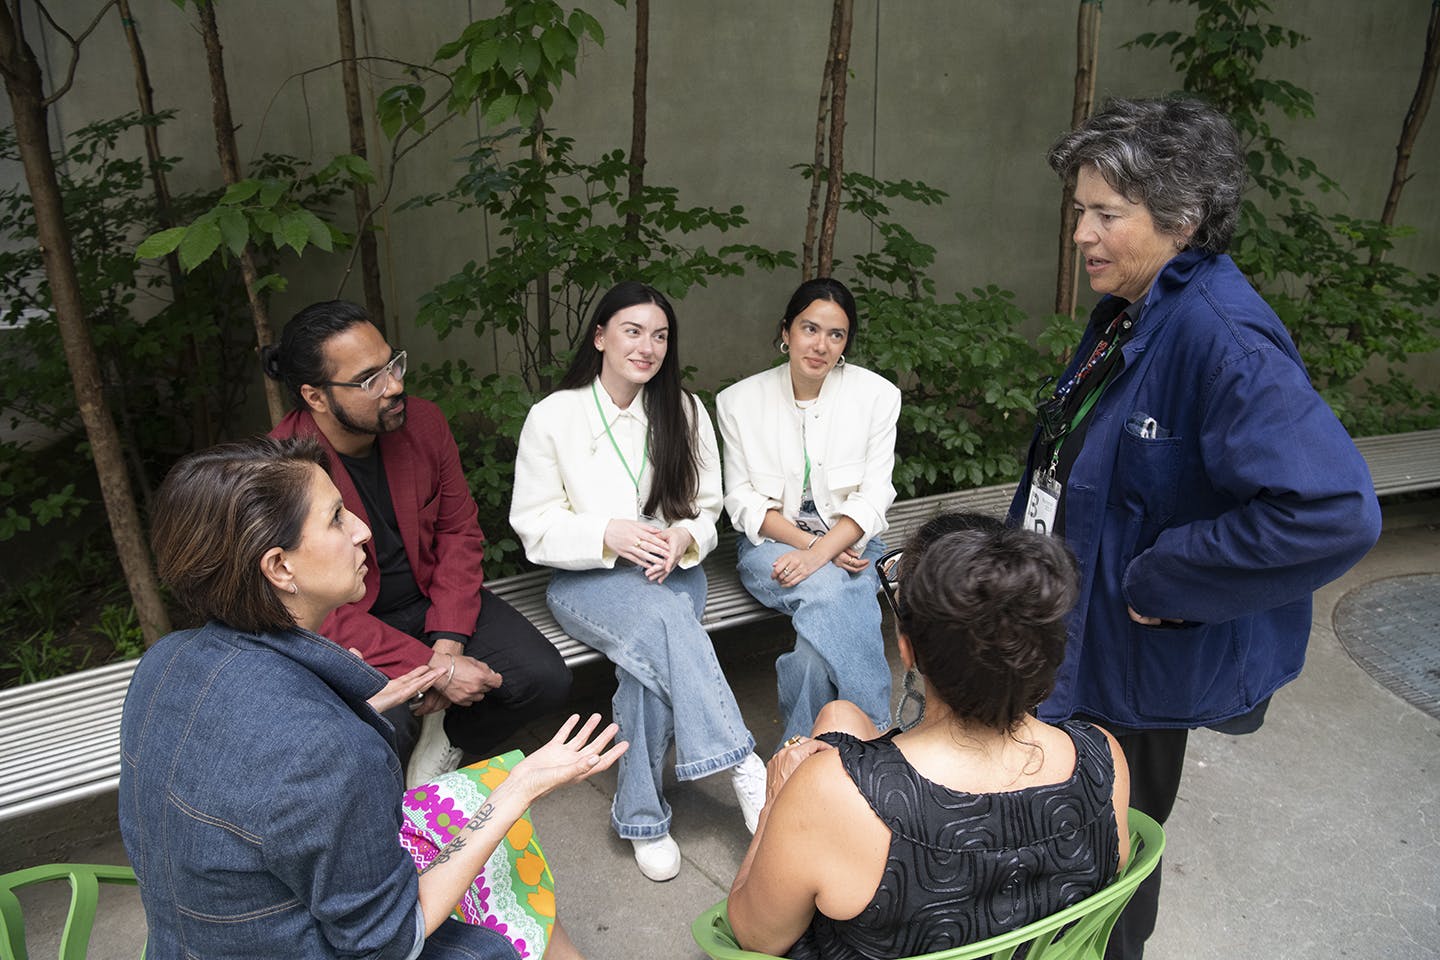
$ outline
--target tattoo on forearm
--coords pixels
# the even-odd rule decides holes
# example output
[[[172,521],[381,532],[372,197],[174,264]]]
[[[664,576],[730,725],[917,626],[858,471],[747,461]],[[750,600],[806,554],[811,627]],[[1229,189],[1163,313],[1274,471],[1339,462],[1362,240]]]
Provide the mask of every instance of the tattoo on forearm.
[[[451,857],[465,846],[465,837],[459,835],[439,851],[435,859],[420,870],[418,874],[423,875],[438,866],[449,861]]]
[[[466,829],[470,831],[477,831],[483,828],[492,819],[494,812],[494,808],[492,803],[487,801],[467,823]]]

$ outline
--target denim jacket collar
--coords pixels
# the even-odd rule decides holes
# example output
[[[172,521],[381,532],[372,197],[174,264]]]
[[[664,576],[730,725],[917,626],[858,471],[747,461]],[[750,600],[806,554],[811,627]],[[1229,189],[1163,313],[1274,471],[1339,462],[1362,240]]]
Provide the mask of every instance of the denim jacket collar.
[[[285,631],[246,635],[257,645],[268,648],[304,666],[329,686],[361,718],[393,744],[393,726],[366,702],[386,685],[387,679],[382,673],[327,638],[297,626]]]

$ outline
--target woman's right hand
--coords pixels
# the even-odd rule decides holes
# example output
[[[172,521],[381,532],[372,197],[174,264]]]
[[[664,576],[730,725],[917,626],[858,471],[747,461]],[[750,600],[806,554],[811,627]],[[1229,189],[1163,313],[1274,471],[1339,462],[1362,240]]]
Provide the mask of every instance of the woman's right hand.
[[[594,713],[579,730],[574,730],[580,719],[577,713],[571,716],[548,743],[528,755],[513,768],[506,782],[524,791],[529,803],[564,785],[580,782],[610,767],[628,748],[628,741],[618,741],[606,748],[620,729],[613,722],[591,739],[602,717]]]
[[[781,748],[771,759],[767,765],[766,806],[770,805],[793,773],[805,760],[817,753],[834,748],[830,743],[808,737],[799,737],[795,743]]]
[[[604,545],[617,555],[637,564],[648,572],[657,567],[663,567],[670,553],[670,544],[658,535],[660,531],[656,527],[640,522],[617,518],[609,521],[605,530]]]

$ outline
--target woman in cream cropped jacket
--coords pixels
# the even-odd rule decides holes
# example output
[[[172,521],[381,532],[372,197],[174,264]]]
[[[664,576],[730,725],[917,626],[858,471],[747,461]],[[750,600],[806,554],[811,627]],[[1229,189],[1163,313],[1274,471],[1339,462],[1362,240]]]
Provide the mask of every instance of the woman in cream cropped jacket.
[[[616,666],[618,685],[612,713],[632,747],[620,762],[611,823],[621,837],[631,840],[641,873],[655,881],[669,880],[680,870],[680,851],[669,835],[671,811],[661,791],[668,747],[675,743],[675,776],[684,782],[729,769],[747,826],[753,834],[765,796],[765,770],[702,623],[707,584],[699,561],[714,547],[721,499],[720,468],[713,427],[703,407],[680,387],[677,318],[664,295],[643,284],[625,281],[603,296],[559,389],[530,409],[519,443],[510,520],[532,562],[557,568],[547,590],[547,603],[564,631],[606,655]]]
[[[884,730],[890,722],[890,674],[884,655],[875,561],[884,550],[885,513],[896,498],[891,478],[901,393],[892,383],[844,360],[844,351],[854,342],[858,321],[853,295],[839,280],[821,278],[803,283],[792,296],[779,329],[787,364],[754,375],[721,392],[716,401],[724,445],[725,507],[741,537],[738,564],[742,582],[757,600],[791,617],[797,636],[795,649],[776,660],[777,684],[786,737],[808,733],[821,706],[837,698],[853,701]]]

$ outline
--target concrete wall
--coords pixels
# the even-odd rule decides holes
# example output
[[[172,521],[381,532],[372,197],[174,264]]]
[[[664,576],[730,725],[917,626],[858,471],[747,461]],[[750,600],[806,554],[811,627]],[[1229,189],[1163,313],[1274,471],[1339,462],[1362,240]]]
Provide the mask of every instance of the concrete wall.
[[[992,283],[1015,290],[1020,305],[1035,316],[1049,312],[1053,297],[1059,187],[1042,159],[1049,143],[1068,126],[1074,65],[1075,1],[985,3],[950,0],[856,0],[846,144],[847,167],[886,178],[920,179],[951,194],[944,207],[901,211],[902,222],[940,251],[935,273],[942,292]],[[678,186],[687,204],[744,205],[751,221],[740,240],[798,250],[808,187],[790,168],[809,159],[831,4],[825,0],[660,2],[652,6],[648,182]],[[1429,2],[1409,0],[1356,4],[1330,0],[1277,0],[1274,17],[1312,37],[1300,50],[1272,53],[1268,71],[1315,92],[1317,118],[1273,123],[1295,153],[1313,158],[1346,188],[1347,196],[1324,202],[1355,216],[1378,216],[1389,181],[1396,138],[1418,74]],[[242,153],[287,152],[322,162],[346,147],[340,79],[334,68],[296,76],[338,58],[333,5],[325,0],[224,0],[217,5]],[[166,152],[185,158],[173,178],[180,189],[218,181],[203,53],[192,14],[165,0],[133,0],[160,107],[179,111],[161,133]],[[689,363],[699,366],[697,383],[705,388],[769,362],[771,328],[796,277],[756,274],[695,291],[680,307]],[[433,336],[410,325],[418,296],[471,260],[487,257],[486,225],[479,215],[436,210],[389,213],[382,221],[386,293],[399,340],[425,358],[439,355]],[[577,78],[568,78],[548,119],[586,158],[629,143],[633,12],[593,0],[586,6],[606,27],[606,45],[585,45]],[[1190,8],[1141,0],[1107,0],[1103,12],[1098,95],[1160,95],[1179,85],[1163,54],[1119,47],[1140,32],[1188,27]],[[355,2],[363,17],[362,54],[421,62],[472,19],[493,14],[497,1]],[[73,89],[54,110],[58,131],[135,108],[131,67],[118,24],[106,23],[86,42]],[[1440,270],[1440,117],[1432,115],[1416,147],[1399,219],[1419,226],[1419,235],[1402,243],[1397,258],[1421,270]],[[392,199],[443,189],[461,172],[457,161],[479,128],[472,117],[453,122],[401,162]],[[305,302],[337,293],[360,300],[359,279],[340,280],[340,258],[310,253],[286,270],[291,288],[273,302],[277,324]],[[443,351],[486,368],[506,361],[507,347],[462,333],[448,339]],[[69,51],[29,8],[28,30],[50,78],[63,72]],[[842,218],[838,247],[843,254],[869,249],[869,226]],[[94,4],[71,0],[54,11],[72,33],[87,24]],[[399,67],[376,62],[362,78],[374,94],[403,77]]]

